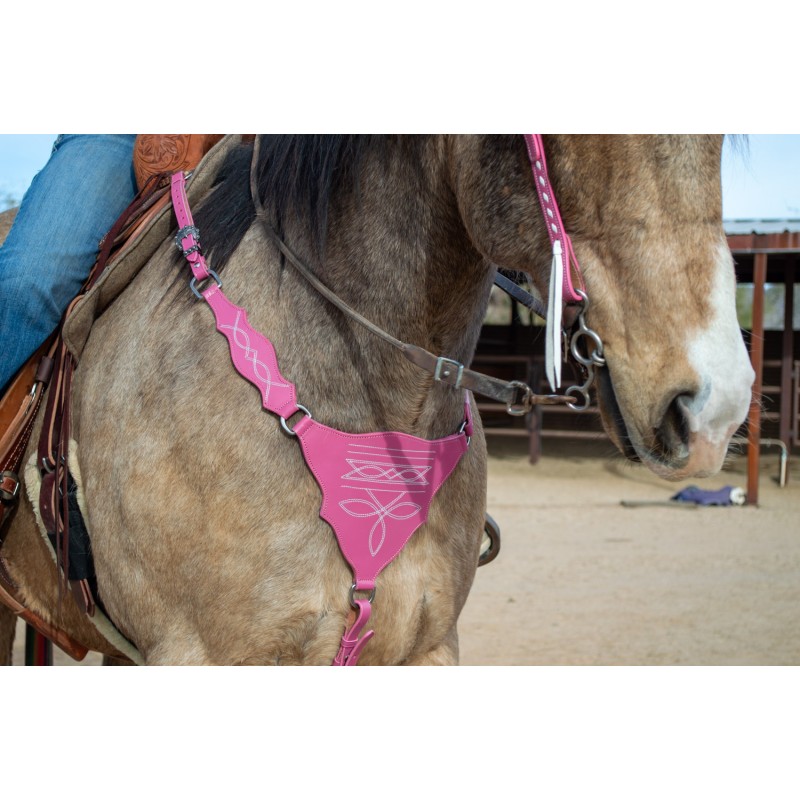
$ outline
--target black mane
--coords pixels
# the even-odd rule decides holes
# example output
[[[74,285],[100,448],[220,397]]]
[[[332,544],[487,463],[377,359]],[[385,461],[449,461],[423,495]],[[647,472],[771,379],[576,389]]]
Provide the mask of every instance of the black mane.
[[[307,225],[318,254],[323,255],[327,233],[328,211],[332,198],[341,190],[358,189],[358,177],[364,157],[369,153],[385,153],[390,137],[382,135],[261,135],[257,172],[257,185],[260,198],[278,233],[282,233],[282,222],[290,215],[295,215]],[[221,271],[238,245],[256,216],[251,198],[249,173],[253,151],[253,143],[245,143],[233,151],[222,165],[209,195],[197,208],[194,219],[200,231],[203,250],[213,270]],[[409,137],[416,141],[422,137]]]

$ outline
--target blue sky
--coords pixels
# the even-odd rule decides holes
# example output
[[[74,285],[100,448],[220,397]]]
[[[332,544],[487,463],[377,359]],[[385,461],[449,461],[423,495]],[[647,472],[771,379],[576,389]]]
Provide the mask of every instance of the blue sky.
[[[727,139],[723,159],[723,213],[726,219],[756,219],[787,218],[800,219],[800,134],[749,135],[746,144],[732,147]],[[20,199],[36,172],[47,161],[55,134],[0,134],[0,204],[7,194]]]

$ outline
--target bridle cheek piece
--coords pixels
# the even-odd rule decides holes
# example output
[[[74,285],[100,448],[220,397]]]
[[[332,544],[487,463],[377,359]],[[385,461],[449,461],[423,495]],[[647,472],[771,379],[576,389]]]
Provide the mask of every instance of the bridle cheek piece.
[[[322,490],[321,518],[328,522],[354,575],[349,594],[351,612],[333,666],[354,666],[373,631],[362,632],[370,619],[378,575],[398,554],[427,517],[432,499],[468,449],[473,429],[468,391],[477,392],[504,401],[510,414],[525,415],[535,403],[563,404],[579,410],[574,392],[588,405],[588,388],[593,376],[593,367],[602,363],[602,342],[586,325],[584,317],[588,302],[569,238],[565,233],[549,181],[540,135],[524,136],[554,253],[553,267],[548,318],[561,315],[561,298],[582,304],[578,329],[572,338],[571,352],[588,376],[581,387],[572,387],[563,395],[535,395],[528,385],[517,381],[507,382],[469,370],[461,363],[398,340],[361,316],[330,291],[271,228],[255,188],[255,166],[258,160],[259,140],[255,140],[250,181],[256,213],[275,243],[302,276],[343,313],[401,351],[408,360],[432,374],[435,380],[464,390],[464,419],[457,433],[433,441],[398,432],[352,434],[333,429],[313,419],[311,412],[297,402],[295,386],[281,374],[272,342],[250,325],[245,310],[231,302],[223,292],[221,279],[207,265],[200,246],[200,233],[194,224],[185,191],[186,176],[181,171],[171,176],[171,195],[179,229],[175,239],[192,272],[191,290],[211,308],[219,332],[227,338],[234,368],[260,391],[263,407],[277,416],[286,433],[298,439],[306,464]],[[590,355],[582,354],[578,345],[585,336],[591,339],[594,348]],[[570,264],[574,266],[581,288],[573,288]],[[290,428],[287,421],[300,411],[304,415]],[[560,320],[554,341],[561,337]]]
[[[547,310],[545,314],[546,328],[545,361],[547,378],[554,393],[561,385],[562,337],[562,319],[564,304],[572,304],[580,306],[578,316],[578,328],[573,335],[570,344],[570,352],[584,371],[585,381],[581,386],[574,386],[566,390],[566,395],[580,395],[583,399],[583,406],[575,402],[566,404],[573,410],[585,410],[590,403],[589,390],[594,378],[594,366],[604,366],[603,345],[599,336],[586,325],[585,317],[589,304],[580,267],[576,258],[571,240],[564,226],[549,176],[543,142],[541,134],[525,134],[524,138],[535,185],[552,249],[552,255]],[[582,354],[580,346],[584,338],[590,339],[593,346]],[[576,279],[573,283],[573,273]]]

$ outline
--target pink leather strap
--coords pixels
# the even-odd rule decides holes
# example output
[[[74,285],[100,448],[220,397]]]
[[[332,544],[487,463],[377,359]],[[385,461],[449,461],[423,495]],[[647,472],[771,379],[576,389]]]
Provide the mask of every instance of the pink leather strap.
[[[183,172],[177,172],[172,175],[171,182],[171,191],[174,209],[179,228],[175,243],[182,249],[197,282],[210,277],[210,272],[207,267],[205,259],[200,250],[199,233],[194,225],[185,190],[185,176]]]
[[[222,291],[217,277],[207,266],[199,244],[199,233],[194,225],[185,190],[185,176],[181,171],[171,177],[172,198],[180,230],[175,242],[183,251],[196,281],[204,281],[212,277],[216,280],[197,293],[207,301],[215,316],[217,330],[227,338],[233,363],[237,371],[260,391],[264,408],[286,420],[299,410],[294,385],[281,375],[273,343],[249,325],[246,310],[232,303]]]
[[[563,301],[570,303],[582,303],[582,298],[576,293],[572,279],[572,267],[579,282],[579,288],[584,289],[580,268],[574,253],[570,237],[565,231],[548,173],[542,138],[540,134],[524,134],[525,141],[536,187],[551,243],[555,247],[556,240],[561,243],[561,249],[564,255],[563,282]]]
[[[374,630],[367,631],[364,635],[359,638],[360,633],[369,620],[371,613],[371,604],[369,600],[355,599],[354,604],[357,609],[357,616],[355,622],[347,629],[342,637],[339,650],[332,663],[333,666],[355,666],[364,646],[374,634]]]
[[[249,324],[246,311],[232,303],[222,291],[219,284],[213,283],[200,293],[211,308],[215,317],[217,330],[227,338],[233,363],[237,371],[261,391],[263,407],[286,420],[299,410],[294,384],[284,378],[280,372],[274,347],[270,341]]]

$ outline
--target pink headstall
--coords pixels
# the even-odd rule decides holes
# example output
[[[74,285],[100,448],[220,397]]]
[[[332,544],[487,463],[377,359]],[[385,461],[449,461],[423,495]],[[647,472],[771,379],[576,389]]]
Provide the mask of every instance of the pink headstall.
[[[548,233],[552,246],[560,250],[566,257],[562,267],[562,292],[564,303],[582,303],[582,297],[576,293],[572,280],[571,264],[580,282],[580,290],[584,288],[577,259],[574,253],[571,240],[564,227],[554,193],[550,182],[541,134],[525,134],[524,137],[537,191],[543,211]]]

